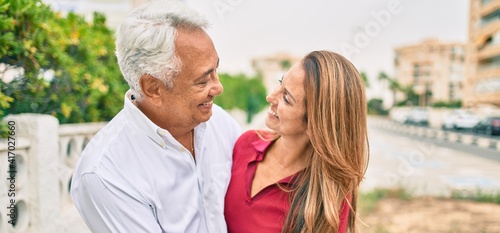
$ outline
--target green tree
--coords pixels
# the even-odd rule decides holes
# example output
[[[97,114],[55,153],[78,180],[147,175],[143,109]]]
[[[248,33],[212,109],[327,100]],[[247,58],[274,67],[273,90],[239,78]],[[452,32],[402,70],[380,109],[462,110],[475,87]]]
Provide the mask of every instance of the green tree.
[[[253,116],[269,104],[265,101],[266,95],[266,89],[260,76],[250,77],[243,74],[233,75],[222,73],[218,75],[220,80],[224,87],[224,91],[220,96],[216,98],[214,102],[225,109],[240,109],[247,112],[247,122],[251,122]]]
[[[360,74],[362,78],[364,84],[366,88],[370,87],[369,79],[368,78],[367,74],[363,71],[361,71]]]
[[[405,99],[402,101],[396,103],[396,106],[418,106],[419,104],[419,95],[415,93],[414,89],[412,85],[404,86],[399,85],[401,86],[399,87],[401,91],[405,96]]]
[[[8,83],[1,81],[0,105],[2,108],[1,115],[29,112],[47,114],[57,117],[61,123],[68,123],[110,120],[122,107],[123,94],[129,88],[121,75],[114,54],[114,45],[113,32],[106,27],[104,14],[94,13],[92,22],[87,22],[82,16],[71,13],[64,17],[52,10],[40,0],[0,0],[0,62],[6,65],[7,69],[22,69],[18,76]]]
[[[394,103],[396,100],[396,96],[398,91],[402,91],[402,88],[398,81],[395,79],[390,78],[385,72],[381,71],[378,75],[378,80],[388,82],[388,88],[391,90]]]
[[[387,115],[388,113],[388,111],[383,108],[382,103],[383,105],[383,100],[378,98],[372,98],[374,99],[370,99],[367,104],[368,106],[368,114],[373,115]]]
[[[285,59],[280,61],[280,65],[283,70],[288,70],[292,67],[292,63],[289,59]]]

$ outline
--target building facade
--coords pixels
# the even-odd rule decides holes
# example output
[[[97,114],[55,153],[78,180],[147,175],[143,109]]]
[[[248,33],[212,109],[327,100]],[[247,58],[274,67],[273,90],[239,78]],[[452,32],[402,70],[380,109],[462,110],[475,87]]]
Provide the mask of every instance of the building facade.
[[[395,49],[395,78],[402,87],[413,88],[413,90],[419,97],[419,106],[427,106],[439,102],[449,103],[450,102],[462,100],[465,75],[465,44],[461,43],[447,43],[432,39],[427,39],[418,44],[399,47]],[[402,96],[397,96],[396,102],[403,101]]]
[[[254,70],[258,73],[262,75],[265,86],[268,94],[272,92],[279,83],[279,81],[282,77],[289,69],[292,65],[300,61],[301,58],[285,53],[278,53],[270,56],[260,57],[252,59],[252,66]]]
[[[467,47],[466,91],[464,98],[464,105],[468,107],[478,107],[485,105],[500,107],[500,0],[470,0],[469,29],[469,37]]]

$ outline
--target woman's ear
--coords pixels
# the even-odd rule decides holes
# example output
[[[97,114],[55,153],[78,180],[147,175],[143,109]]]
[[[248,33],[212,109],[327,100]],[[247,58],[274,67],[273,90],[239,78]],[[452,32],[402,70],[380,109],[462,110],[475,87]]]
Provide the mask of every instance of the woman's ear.
[[[150,75],[145,75],[141,76],[140,81],[139,80],[140,87],[143,93],[143,99],[146,99],[151,103],[155,105],[161,105],[161,89],[162,85],[161,81]]]

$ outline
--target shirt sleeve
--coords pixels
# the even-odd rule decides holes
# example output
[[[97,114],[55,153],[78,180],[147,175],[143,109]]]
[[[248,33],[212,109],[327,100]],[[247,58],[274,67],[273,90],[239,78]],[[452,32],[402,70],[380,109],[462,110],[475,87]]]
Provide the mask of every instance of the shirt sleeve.
[[[107,182],[94,173],[87,173],[82,175],[78,187],[75,188],[71,194],[77,208],[90,230],[95,233],[114,233],[131,232],[138,233],[142,232],[153,233],[161,233],[162,230],[157,221],[152,208],[149,204],[141,202],[141,201],[117,187]]]

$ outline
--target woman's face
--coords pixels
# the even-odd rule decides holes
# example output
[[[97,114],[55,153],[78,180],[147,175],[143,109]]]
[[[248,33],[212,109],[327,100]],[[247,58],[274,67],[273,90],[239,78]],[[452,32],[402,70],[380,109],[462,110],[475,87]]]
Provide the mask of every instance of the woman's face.
[[[305,92],[304,87],[305,75],[305,71],[301,63],[297,63],[282,77],[281,83],[273,92],[268,95],[266,99],[270,104],[269,110],[265,121],[267,127],[275,131],[282,136],[286,135],[289,136],[302,136],[306,134],[305,109]]]

